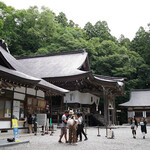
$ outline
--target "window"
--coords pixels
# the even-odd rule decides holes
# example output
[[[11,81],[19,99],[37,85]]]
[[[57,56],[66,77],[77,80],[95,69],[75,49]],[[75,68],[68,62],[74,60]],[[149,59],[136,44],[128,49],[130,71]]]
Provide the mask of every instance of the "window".
[[[12,99],[13,97],[13,92],[11,91],[2,89],[1,92],[0,96],[3,97]]]
[[[5,101],[0,100],[0,118],[3,118],[4,116],[4,106],[5,102],[4,104]]]
[[[150,112],[148,110],[146,113],[146,117],[150,117]]]
[[[44,112],[44,110],[46,106],[46,101],[42,99],[38,99],[34,97],[30,96],[28,97],[27,98],[27,103],[26,107],[27,111],[26,109],[27,113],[39,113],[42,112],[40,113]],[[23,105],[22,107],[22,112],[23,110]],[[23,116],[23,113],[22,114]]]
[[[11,101],[9,100],[0,100],[0,118],[11,118]]]
[[[91,97],[91,102],[93,102],[93,97]]]
[[[20,102],[20,108],[19,115],[19,119],[22,118],[24,118],[24,103],[22,102]]]
[[[137,111],[139,112],[135,112],[135,117],[143,117],[143,112]]]
[[[70,101],[73,101],[73,93],[71,93],[70,96]]]

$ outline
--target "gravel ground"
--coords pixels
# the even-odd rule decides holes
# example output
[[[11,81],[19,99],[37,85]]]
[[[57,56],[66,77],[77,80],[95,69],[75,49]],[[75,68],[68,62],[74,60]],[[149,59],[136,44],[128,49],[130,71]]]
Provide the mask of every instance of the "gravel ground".
[[[10,147],[6,147],[0,148],[0,150],[49,150],[76,150],[77,148],[80,150],[150,150],[150,133],[148,132],[147,136],[146,134],[146,139],[143,139],[141,134],[140,127],[137,130],[137,138],[133,140],[130,127],[125,127],[121,126],[116,128],[117,129],[113,129],[115,134],[115,138],[113,139],[108,139],[105,137],[106,133],[106,129],[100,129],[100,137],[97,136],[98,132],[98,129],[93,127],[89,127],[87,130],[88,141],[77,142],[79,143],[76,145],[71,145],[64,143],[58,143],[58,141],[60,133],[60,129],[58,129],[54,132],[53,136],[47,135],[41,136],[40,132],[36,137],[32,134],[21,134],[20,137],[21,140],[29,140],[30,142],[31,143],[15,145]],[[0,139],[6,139],[6,138],[11,135],[0,135]],[[64,137],[61,141],[65,142]],[[150,127],[148,127],[148,131],[150,131]]]

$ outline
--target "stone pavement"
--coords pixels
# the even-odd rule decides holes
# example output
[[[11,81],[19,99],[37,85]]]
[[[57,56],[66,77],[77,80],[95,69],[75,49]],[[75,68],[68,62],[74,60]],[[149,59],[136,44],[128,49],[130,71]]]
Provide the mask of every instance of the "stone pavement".
[[[0,140],[0,147],[3,147],[16,145],[25,143],[29,143],[29,141],[25,141],[13,142],[8,142],[7,139],[3,139],[5,140]]]
[[[106,135],[106,131],[104,128],[100,129],[100,137],[97,136],[98,132],[98,129],[93,127],[89,127],[87,130],[88,141],[77,142],[79,143],[76,145],[70,145],[65,143],[59,144],[58,141],[60,133],[60,129],[57,129],[53,135],[54,136],[47,135],[41,136],[40,132],[36,137],[32,134],[21,134],[20,136],[21,141],[25,141],[29,140],[30,142],[28,143],[16,145],[8,147],[1,147],[0,150],[49,150],[98,150],[150,150],[150,135],[149,130],[150,132],[150,127],[147,128],[148,132],[147,136],[146,134],[146,139],[143,139],[142,136],[141,132],[140,127],[138,127],[137,132],[137,138],[133,139],[130,127],[128,126],[121,126],[113,130],[115,134],[115,138],[113,139],[108,139],[104,136]],[[0,139],[7,139],[9,135],[3,135],[3,137],[0,133]],[[64,138],[62,140],[64,143]]]

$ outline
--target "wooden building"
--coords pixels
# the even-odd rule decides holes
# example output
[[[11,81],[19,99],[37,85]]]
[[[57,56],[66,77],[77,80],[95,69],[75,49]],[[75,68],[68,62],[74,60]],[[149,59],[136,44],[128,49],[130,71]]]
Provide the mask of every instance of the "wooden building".
[[[123,107],[127,108],[128,116],[128,121],[130,121],[130,120],[134,115],[137,118],[138,122],[139,122],[142,117],[145,117],[148,122],[150,123],[150,89],[139,89],[135,90],[131,90],[130,95],[130,99],[129,101],[119,105],[122,107]]]
[[[92,74],[89,63],[88,57],[88,53],[84,50],[79,50],[81,51],[66,52],[36,56],[24,57],[18,59],[20,63],[24,64],[37,75],[41,78],[49,82],[65,89],[70,90],[70,93],[67,93],[65,97],[49,98],[47,96],[47,101],[49,102],[52,114],[53,114],[53,119],[59,120],[60,116],[67,107],[72,108],[76,111],[80,110],[84,112],[86,116],[86,119],[89,124],[92,117],[98,120],[104,115],[103,119],[105,124],[116,124],[115,96],[121,96],[124,92],[124,78],[112,77],[105,76]],[[98,115],[101,110],[99,108],[99,101],[104,100],[104,113],[102,110],[102,115]]]
[[[41,113],[45,112],[46,104],[45,96],[53,96],[55,95],[59,96],[59,95],[63,96],[69,91],[62,88],[60,88],[44,80],[33,75],[29,69],[27,68],[17,60],[10,54],[6,44],[5,44],[3,40],[0,40],[0,129],[2,132],[5,128],[5,131],[11,129],[12,127],[11,120],[14,114],[19,120],[19,128],[24,128],[24,121],[26,116],[27,118],[27,114],[32,113]]]

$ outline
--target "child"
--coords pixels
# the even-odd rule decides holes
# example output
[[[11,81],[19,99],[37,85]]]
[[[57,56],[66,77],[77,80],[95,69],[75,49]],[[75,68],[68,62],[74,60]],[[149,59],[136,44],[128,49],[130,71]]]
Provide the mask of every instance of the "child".
[[[114,139],[114,131],[111,130],[111,127],[110,130],[109,129],[107,138],[110,139]]]

